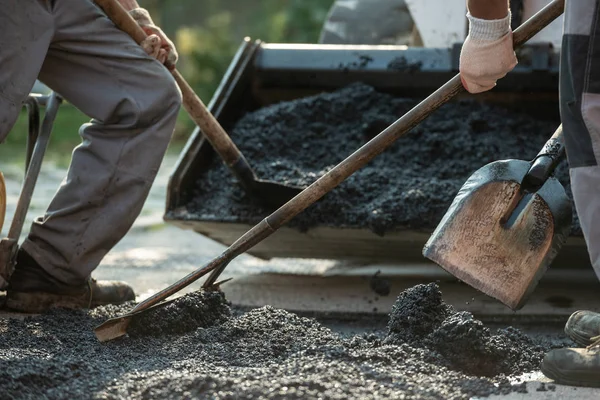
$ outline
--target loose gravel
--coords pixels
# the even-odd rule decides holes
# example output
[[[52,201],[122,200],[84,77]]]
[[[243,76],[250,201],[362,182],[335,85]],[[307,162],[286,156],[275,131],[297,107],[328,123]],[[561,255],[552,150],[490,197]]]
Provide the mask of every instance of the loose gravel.
[[[432,231],[440,221],[459,189],[470,175],[485,164],[502,159],[532,160],[555,130],[559,122],[551,119],[543,119],[495,105],[462,99],[445,105],[333,191],[287,224],[304,230],[317,226],[367,228],[380,235],[390,231],[409,230]],[[380,92],[365,84],[355,83],[337,91],[271,105],[245,115],[228,131],[260,178],[301,186],[309,185],[417,104],[415,99],[400,98]],[[271,212],[246,195],[217,157],[188,193],[191,200],[179,218],[204,221],[235,222],[255,224]],[[564,161],[557,170],[556,175],[571,196],[567,165]],[[575,214],[572,234],[581,235],[578,220]]]
[[[102,307],[88,312],[57,310],[48,314],[23,320],[0,319],[0,390],[4,398],[27,399],[49,398],[152,399],[206,398],[217,399],[296,399],[313,398],[336,399],[468,399],[472,396],[525,390],[524,385],[510,385],[509,377],[537,369],[544,351],[566,344],[558,337],[551,341],[531,338],[511,327],[493,332],[469,314],[457,312],[442,301],[442,296],[436,284],[414,286],[400,295],[390,315],[388,330],[374,330],[355,335],[341,334],[312,319],[268,306],[244,312],[230,309],[220,292],[198,292],[186,295],[132,323],[130,336],[103,344],[96,340],[92,330],[97,324],[130,308],[131,304],[118,307]]]

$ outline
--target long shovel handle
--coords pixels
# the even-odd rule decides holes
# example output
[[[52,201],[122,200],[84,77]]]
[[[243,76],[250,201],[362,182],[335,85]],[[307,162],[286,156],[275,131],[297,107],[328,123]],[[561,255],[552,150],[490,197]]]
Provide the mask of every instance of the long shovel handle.
[[[217,120],[208,110],[202,101],[183,77],[174,66],[167,66],[175,79],[182,93],[184,107],[192,119],[196,123],[217,153],[236,176],[245,188],[251,190],[254,177],[252,170],[240,151]],[[94,0],[104,11],[117,27],[129,35],[140,45],[148,36],[128,12],[115,0]]]
[[[465,91],[461,81],[460,74],[457,75],[382,132],[376,136],[347,158],[265,219],[266,224],[273,232],[311,205],[381,153],[398,139],[407,133],[436,110],[460,93]],[[540,31],[564,12],[564,0],[554,0],[518,28],[513,35],[513,42],[515,48],[520,46]],[[235,248],[236,253],[241,253],[249,250],[254,228],[235,242],[230,248]],[[206,281],[205,286],[209,286],[213,284],[225,267],[214,270]]]
[[[534,160],[532,161],[531,166],[524,178],[522,184],[522,189],[528,191],[534,192],[540,189],[551,175],[564,156],[565,152],[565,146],[562,123],[557,129],[549,140],[545,144]]]

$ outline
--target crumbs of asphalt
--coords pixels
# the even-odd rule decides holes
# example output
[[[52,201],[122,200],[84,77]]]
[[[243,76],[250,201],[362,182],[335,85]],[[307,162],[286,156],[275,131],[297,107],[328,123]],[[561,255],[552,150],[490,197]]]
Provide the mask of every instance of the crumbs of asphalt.
[[[488,163],[503,159],[532,160],[555,131],[560,121],[544,119],[495,105],[472,100],[462,100],[447,103],[335,189],[287,224],[302,230],[317,226],[367,228],[378,234],[406,229],[430,231],[436,227],[460,188],[471,174]],[[271,105],[246,114],[228,132],[260,178],[293,185],[307,186],[323,175],[417,104],[415,99],[394,97],[361,83],[355,83],[336,91]],[[215,157],[193,186],[184,189],[191,194],[189,203],[180,210],[176,210],[177,218],[193,220],[255,224],[274,211],[265,208],[242,190],[221,160]],[[572,199],[567,164],[563,161],[556,171],[557,178],[565,185],[568,196]],[[582,236],[578,220],[574,210],[573,235]]]
[[[200,398],[231,399],[295,399],[308,398],[353,399],[399,398],[414,399],[468,399],[475,396],[526,390],[524,385],[510,385],[509,377],[537,369],[545,350],[567,344],[562,337],[532,338],[511,327],[493,332],[470,314],[457,311],[443,302],[439,287],[435,283],[413,287],[400,294],[389,317],[388,328],[346,336],[316,320],[268,306],[242,312],[231,310],[221,292],[193,292],[132,322],[131,335],[108,343],[98,343],[92,329],[106,319],[128,310],[132,305],[102,307],[89,311],[56,310],[44,315],[23,320],[9,319],[0,320],[0,390],[5,397],[23,399],[51,398],[159,399]]]

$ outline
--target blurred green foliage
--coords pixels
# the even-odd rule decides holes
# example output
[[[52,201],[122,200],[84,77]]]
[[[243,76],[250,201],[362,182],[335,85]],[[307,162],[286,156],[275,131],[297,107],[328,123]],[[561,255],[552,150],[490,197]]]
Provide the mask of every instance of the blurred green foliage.
[[[138,0],[141,6],[149,9],[155,20],[175,42],[181,56],[178,68],[204,101],[208,103],[238,47],[246,36],[268,42],[299,43],[316,43],[328,11],[334,0]],[[59,111],[47,155],[63,164],[69,162],[72,149],[81,142],[78,133],[80,125],[90,119],[66,103]],[[0,161],[22,160],[27,136],[27,115],[23,113],[4,144],[0,145]],[[175,132],[174,143],[186,140],[194,126],[182,109]],[[171,147],[181,147],[176,143]]]
[[[268,42],[291,43],[317,43],[321,29],[333,0],[264,0],[257,2],[248,10],[241,10],[237,7],[231,7],[231,2],[220,0],[205,0],[205,8],[209,13],[202,25],[180,27],[176,33],[176,43],[182,56],[181,68],[183,73],[201,97],[208,102],[230,62],[232,57],[245,36]]]

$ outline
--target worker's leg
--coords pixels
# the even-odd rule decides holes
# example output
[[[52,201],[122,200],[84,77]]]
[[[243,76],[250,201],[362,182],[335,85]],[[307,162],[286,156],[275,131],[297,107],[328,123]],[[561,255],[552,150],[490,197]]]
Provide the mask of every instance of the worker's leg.
[[[590,258],[596,274],[600,277],[600,160],[600,4],[595,0],[567,0],[565,10],[565,24],[562,51],[560,93],[561,115],[565,136],[567,154],[570,167],[571,185],[580,222],[588,248]],[[591,349],[560,349],[551,351],[545,356],[541,366],[543,373],[559,383],[565,384],[600,387],[600,341],[593,337],[600,332],[600,315],[588,312],[574,313],[564,330],[579,344],[591,344]]]
[[[89,0],[55,0],[52,8],[56,32],[39,78],[94,120],[79,129],[83,142],[74,150],[67,178],[60,187],[44,216],[34,222],[29,235],[22,247],[52,278],[64,284],[76,286],[86,281],[105,255],[127,232],[140,212],[163,158],[172,134],[182,98],[171,75],[159,62],[149,57],[132,39],[122,32]]]
[[[596,273],[600,278],[600,213],[600,36],[600,11],[595,0],[570,0],[566,2],[565,32],[562,51],[560,93],[561,115],[565,136],[567,154],[570,167],[571,183],[576,208],[587,245],[591,261]]]
[[[3,0],[0,9],[0,25],[1,29],[0,42],[0,142],[3,142],[15,123],[23,102],[29,94],[35,82],[41,67],[53,34],[53,20],[47,2],[43,0],[32,0],[24,2],[20,0]]]

